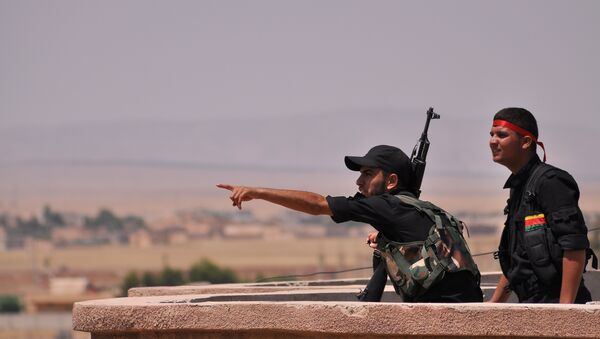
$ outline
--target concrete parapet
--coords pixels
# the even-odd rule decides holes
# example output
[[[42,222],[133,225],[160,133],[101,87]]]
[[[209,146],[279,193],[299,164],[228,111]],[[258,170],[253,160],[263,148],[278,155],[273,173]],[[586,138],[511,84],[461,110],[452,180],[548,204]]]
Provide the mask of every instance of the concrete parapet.
[[[347,279],[342,280],[182,286],[130,289],[129,297],[77,302],[73,311],[73,328],[78,331],[90,332],[95,339],[148,337],[155,338],[273,338],[277,337],[306,338],[369,338],[387,336],[403,337],[410,336],[434,338],[449,337],[538,337],[600,337],[600,302],[584,305],[530,304],[498,304],[478,303],[450,304],[402,303],[391,286],[387,286],[384,301],[398,302],[366,303],[356,302],[355,294],[366,284],[366,279]],[[490,293],[498,274],[487,274],[482,277],[482,287]],[[594,297],[597,291],[598,272],[586,275]]]
[[[73,319],[74,330],[92,332],[92,338],[136,338],[143,335],[160,338],[191,337],[205,335],[216,338],[224,338],[233,336],[247,338],[294,337],[369,337],[385,335],[439,337],[455,336],[464,337],[598,337],[600,333],[600,305],[566,305],[494,304],[477,303],[469,304],[427,304],[291,301],[211,301],[216,295],[131,297],[80,302],[75,305]]]

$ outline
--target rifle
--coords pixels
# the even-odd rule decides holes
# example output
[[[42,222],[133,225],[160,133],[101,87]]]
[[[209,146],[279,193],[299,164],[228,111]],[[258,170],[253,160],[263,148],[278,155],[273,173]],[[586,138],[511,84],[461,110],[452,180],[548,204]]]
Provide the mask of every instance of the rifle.
[[[411,155],[411,161],[413,169],[413,189],[415,193],[417,198],[419,198],[421,192],[420,188],[423,180],[426,164],[426,158],[430,143],[427,137],[427,134],[430,122],[433,119],[439,119],[440,115],[434,112],[431,106],[426,113],[427,116],[425,126],[420,138],[414,148]]]
[[[414,175],[413,187],[417,198],[419,198],[421,191],[420,189],[422,182],[426,165],[426,158],[430,143],[427,137],[428,128],[431,120],[440,118],[440,115],[434,112],[431,106],[426,113],[427,117],[424,129],[412,152],[411,159],[412,167]],[[366,287],[357,295],[358,301],[376,302],[381,300],[387,280],[387,273],[383,259],[374,251],[373,262],[374,271]]]
[[[372,262],[373,268],[373,273],[367,284],[367,286],[356,296],[359,301],[370,302],[377,302],[381,301],[382,296],[384,292],[385,286],[387,282],[387,271],[386,266],[384,261],[381,257],[378,252],[373,252]]]

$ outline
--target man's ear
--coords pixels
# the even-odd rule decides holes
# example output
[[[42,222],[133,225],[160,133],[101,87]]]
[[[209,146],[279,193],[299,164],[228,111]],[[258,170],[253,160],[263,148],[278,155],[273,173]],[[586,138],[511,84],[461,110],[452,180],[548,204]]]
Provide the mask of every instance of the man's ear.
[[[390,191],[397,187],[399,182],[397,174],[393,173],[392,172],[386,179],[386,188],[389,192]]]
[[[521,145],[522,149],[526,150],[527,149],[531,149],[533,143],[533,139],[529,136],[523,136],[521,139]]]

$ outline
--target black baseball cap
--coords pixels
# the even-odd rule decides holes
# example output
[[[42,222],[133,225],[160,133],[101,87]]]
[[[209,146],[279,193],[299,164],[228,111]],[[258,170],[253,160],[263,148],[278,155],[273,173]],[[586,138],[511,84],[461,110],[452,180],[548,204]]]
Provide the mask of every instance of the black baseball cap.
[[[354,171],[359,171],[361,167],[365,166],[369,167],[380,168],[386,172],[398,175],[399,179],[402,184],[407,185],[412,181],[412,167],[410,159],[403,151],[396,147],[387,145],[379,145],[370,149],[365,156],[346,156],[344,159],[347,168]]]

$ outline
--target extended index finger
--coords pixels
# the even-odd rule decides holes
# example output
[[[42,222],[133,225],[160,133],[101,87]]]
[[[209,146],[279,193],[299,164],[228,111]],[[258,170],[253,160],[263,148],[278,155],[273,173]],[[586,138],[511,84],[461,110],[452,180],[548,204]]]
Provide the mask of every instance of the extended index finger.
[[[232,191],[233,191],[234,187],[234,186],[227,184],[217,184],[216,186],[219,188],[226,189]]]

